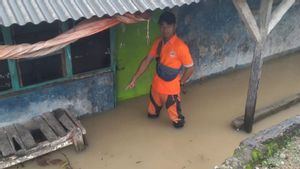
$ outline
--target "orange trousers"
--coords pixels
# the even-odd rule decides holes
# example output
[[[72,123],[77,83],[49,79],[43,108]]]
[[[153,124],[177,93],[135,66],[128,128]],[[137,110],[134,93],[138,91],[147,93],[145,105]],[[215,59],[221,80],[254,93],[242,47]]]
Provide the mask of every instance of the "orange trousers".
[[[161,94],[156,92],[150,91],[150,99],[148,107],[148,116],[151,117],[158,117],[160,113],[162,107],[165,103],[166,108],[168,112],[169,117],[173,123],[184,123],[184,117],[182,114],[181,106],[180,104],[181,100],[180,95],[169,95]]]

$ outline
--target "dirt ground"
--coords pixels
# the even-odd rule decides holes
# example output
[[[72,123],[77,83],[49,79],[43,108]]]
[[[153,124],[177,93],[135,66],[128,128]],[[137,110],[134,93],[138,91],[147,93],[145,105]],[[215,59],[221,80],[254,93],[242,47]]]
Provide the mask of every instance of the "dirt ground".
[[[89,145],[85,151],[80,153],[75,153],[73,147],[68,147],[64,149],[50,154],[38,160],[33,160],[24,164],[25,169],[56,169],[60,168],[87,169],[165,169],[169,168],[176,169],[209,169],[222,163],[225,159],[233,154],[234,149],[238,146],[240,141],[251,135],[243,132],[237,132],[232,129],[230,125],[231,121],[236,117],[242,114],[244,110],[249,78],[249,69],[242,70],[200,82],[196,82],[189,86],[187,90],[187,94],[183,96],[183,111],[186,116],[187,121],[186,126],[182,129],[174,129],[164,111],[159,119],[150,119],[146,118],[147,96],[137,98],[120,103],[116,109],[104,113],[100,113],[83,119],[82,121],[87,130]],[[263,72],[261,80],[257,106],[258,108],[269,105],[277,101],[294,94],[300,92],[299,83],[300,85],[300,54],[298,53],[270,61],[263,66]],[[253,131],[254,132],[267,128],[284,120],[299,114],[300,108],[300,104],[255,124]],[[10,169],[15,169],[21,166],[15,166]]]
[[[300,169],[300,155],[299,157],[300,151],[300,137],[293,137],[292,140],[285,145],[285,147],[279,150],[271,157],[261,162],[261,164],[257,165],[256,168],[259,169]]]

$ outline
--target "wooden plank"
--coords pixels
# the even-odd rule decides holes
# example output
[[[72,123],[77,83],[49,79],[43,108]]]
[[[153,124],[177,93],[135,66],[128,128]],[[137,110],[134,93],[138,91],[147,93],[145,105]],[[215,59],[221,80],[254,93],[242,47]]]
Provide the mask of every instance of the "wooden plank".
[[[38,122],[37,124],[34,120],[33,122],[33,119],[29,119],[31,120],[28,120],[22,123],[21,125],[29,131],[31,131],[39,129],[39,127]]]
[[[261,41],[261,37],[259,29],[257,25],[257,23],[250,9],[246,0],[233,0],[233,2],[238,12],[240,17],[245,25],[247,29],[250,33],[256,42],[260,42]]]
[[[26,149],[26,147],[22,141],[14,125],[11,125],[4,127],[4,129],[6,133],[11,146],[13,147],[14,151],[22,151]],[[16,147],[14,145],[14,141],[13,141],[14,139],[16,143],[20,146],[20,150],[16,150]]]
[[[291,7],[295,2],[295,0],[282,0],[282,1],[279,5],[272,13],[271,19],[268,27],[268,34],[270,33],[279,22],[285,14]]]
[[[245,113],[244,122],[245,123],[244,128],[246,132],[250,133],[252,130],[253,123],[255,110],[256,106],[257,94],[258,89],[261,75],[263,61],[262,58],[262,44],[257,42],[252,63],[250,75],[248,93],[246,103]]]
[[[58,120],[62,123],[63,126],[69,131],[71,131],[76,128],[76,126],[72,121],[67,115],[67,113],[66,115],[65,113],[61,115]]]
[[[42,114],[42,116],[43,118],[54,131],[58,136],[62,137],[66,135],[67,134],[65,130],[53,115],[51,112],[49,112]]]
[[[83,134],[86,134],[86,130],[83,126],[79,120],[77,120],[77,119],[74,114],[74,113],[71,112],[67,110],[62,109],[58,109],[54,111],[59,111],[67,114],[69,117],[73,122],[73,123],[77,125],[77,127],[79,127],[82,131]]]
[[[53,130],[50,127],[46,122],[46,121],[43,120],[41,116],[36,116],[38,117],[34,117],[33,120],[35,122],[39,125],[39,128],[44,135],[47,139],[47,140],[51,142],[57,139],[57,137]]]
[[[300,102],[300,93],[299,92],[298,94],[291,96],[273,104],[264,108],[258,110],[255,114],[254,118],[254,122],[257,122],[271,115],[275,114],[292,106]],[[239,116],[232,121],[232,127],[239,130],[239,129],[243,128],[244,124],[244,116]]]
[[[7,158],[3,158],[0,162],[0,168],[5,168],[30,160],[48,153],[51,152],[55,151],[62,148],[73,144],[72,137],[72,133],[70,132],[65,136],[58,139],[53,142],[44,142],[39,144],[26,152],[26,154],[22,156],[14,156]]]
[[[29,149],[35,147],[37,144],[34,139],[29,130],[24,127],[23,125],[19,124],[15,124],[15,127],[18,133],[18,134],[20,137],[26,148],[27,149]]]
[[[73,143],[75,147],[75,150],[78,152],[80,152],[84,150],[86,146],[85,147],[84,137],[83,139],[83,134],[80,128],[76,128],[76,129],[71,132],[73,132],[72,137]]]
[[[0,149],[1,153],[0,156],[2,157],[6,157],[10,155],[12,155],[16,152],[14,147],[12,146],[14,145],[11,145],[9,140],[8,139],[7,135],[3,128],[0,128]]]
[[[258,91],[262,68],[263,61],[262,58],[262,50],[266,40],[267,36],[267,29],[271,15],[273,0],[267,0],[261,1],[260,8],[260,28],[259,33],[260,37],[257,36],[258,29],[256,30],[257,27],[256,22],[246,0],[232,0],[237,8],[242,19],[246,24],[246,25],[250,31],[252,28],[252,33],[255,38],[256,36],[256,45],[252,62],[249,84],[248,93],[246,102],[245,113],[243,120],[244,120],[243,126],[246,132],[251,133],[254,121],[255,112],[257,96],[257,91]],[[247,25],[248,22],[248,27]]]
[[[262,41],[264,41],[266,39],[268,30],[269,23],[271,18],[271,14],[272,10],[273,0],[262,0],[260,6],[260,19],[259,17],[260,23],[260,33],[262,37]]]
[[[59,120],[63,125],[64,123],[64,127],[70,131],[64,137],[59,137],[52,142],[46,141],[36,144],[34,139],[30,132],[33,132],[33,130],[40,129],[45,136],[49,135],[44,133],[44,128],[51,131],[51,126],[40,116],[34,118],[22,124],[17,124],[6,127],[4,133],[8,131],[11,133],[10,137],[16,138],[16,142],[20,142],[22,149],[20,154],[18,150],[15,154],[8,157],[3,157],[0,161],[0,168],[6,168],[29,160],[48,153],[67,146],[74,144],[76,151],[81,151],[86,147],[85,143],[84,136],[81,129],[72,121],[67,113],[62,112],[58,113],[56,117],[52,116],[56,121],[52,124],[61,124],[57,121]],[[9,144],[14,145],[13,141],[9,141],[8,145]],[[42,117],[50,117],[46,115]],[[1,129],[0,131],[0,139],[1,137]],[[56,135],[52,130],[52,134]],[[58,120],[54,118],[58,117]],[[63,128],[63,126],[59,127]]]

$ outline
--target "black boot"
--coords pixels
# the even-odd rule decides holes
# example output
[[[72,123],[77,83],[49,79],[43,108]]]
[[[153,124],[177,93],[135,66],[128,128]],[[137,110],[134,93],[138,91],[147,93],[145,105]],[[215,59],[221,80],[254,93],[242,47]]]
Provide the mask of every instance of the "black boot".
[[[182,119],[180,119],[177,123],[173,122],[173,126],[176,128],[180,128],[184,127],[185,121],[183,117]]]
[[[149,114],[148,112],[148,118],[155,119],[159,117],[159,114]]]

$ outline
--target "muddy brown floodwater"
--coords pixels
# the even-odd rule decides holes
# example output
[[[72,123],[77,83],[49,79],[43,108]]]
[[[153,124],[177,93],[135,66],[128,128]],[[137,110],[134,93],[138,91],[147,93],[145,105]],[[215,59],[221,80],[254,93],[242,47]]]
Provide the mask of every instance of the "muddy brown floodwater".
[[[86,128],[88,133],[87,137],[89,142],[89,147],[83,152],[76,154],[72,146],[56,152],[52,153],[43,158],[66,160],[63,154],[67,156],[73,169],[210,169],[217,165],[221,164],[226,158],[232,155],[234,149],[238,146],[240,141],[251,135],[243,132],[236,132],[229,126],[232,120],[243,113],[248,85],[249,73],[249,69],[244,69],[201,82],[196,82],[189,86],[187,90],[187,94],[183,96],[183,112],[185,113],[187,120],[186,126],[182,129],[173,129],[165,111],[164,111],[159,119],[148,119],[145,114],[147,98],[146,96],[120,103],[116,109],[103,113],[98,114],[82,119],[82,123]],[[266,106],[300,91],[300,53],[288,55],[281,58],[275,59],[264,64],[257,104],[258,108]],[[259,122],[254,125],[253,133],[271,126],[300,113],[300,106],[297,105],[289,109]],[[33,160],[24,164],[26,169],[57,169],[62,167],[60,165],[48,164],[44,166],[38,165],[37,160]],[[11,169],[18,168],[16,166]]]

